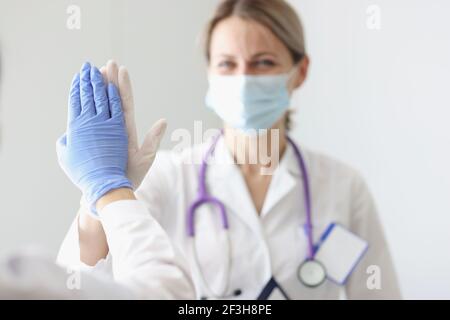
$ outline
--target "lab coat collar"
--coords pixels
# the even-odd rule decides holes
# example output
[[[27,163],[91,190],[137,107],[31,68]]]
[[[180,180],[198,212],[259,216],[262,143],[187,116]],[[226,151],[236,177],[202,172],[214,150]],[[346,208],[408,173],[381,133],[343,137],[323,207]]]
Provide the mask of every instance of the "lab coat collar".
[[[214,176],[215,178],[222,179],[227,178],[230,173],[236,169],[239,171],[238,167],[235,165],[234,160],[232,156],[225,143],[224,137],[220,137],[218,141],[215,149],[213,157],[214,159],[210,161],[208,169],[208,176]],[[282,171],[292,176],[297,179],[297,178],[301,177],[301,173],[298,162],[295,155],[292,145],[289,143],[287,143],[285,152],[283,156],[280,161],[279,165],[276,169],[273,174],[275,175],[277,171]],[[302,152],[305,162],[308,162],[308,160],[303,152]],[[209,141],[208,146],[210,145],[211,141]],[[215,169],[209,169],[209,167],[213,168]]]
[[[296,186],[301,176],[297,161],[291,145],[287,145],[285,152],[273,174],[272,180],[260,215],[257,213],[244,179],[241,173],[225,143],[224,137],[221,137],[218,141],[213,157],[209,163],[206,176],[209,193],[223,202],[229,214],[235,214],[251,229],[257,234],[261,234],[261,226],[260,219],[264,218],[275,206],[279,202]]]
[[[225,140],[222,136],[217,143],[212,161],[209,162],[207,173],[207,187],[210,194],[222,201],[226,208],[228,216],[235,215],[242,221],[257,235],[261,235],[262,233],[260,222],[245,181],[241,173],[225,143]],[[230,220],[230,228],[233,229],[232,220]]]
[[[270,186],[262,209],[261,216],[263,218],[268,215],[277,204],[289,193],[296,187],[298,183],[302,183],[302,179],[299,165],[292,146],[290,143],[287,143],[284,155],[281,158],[278,166],[274,172]]]

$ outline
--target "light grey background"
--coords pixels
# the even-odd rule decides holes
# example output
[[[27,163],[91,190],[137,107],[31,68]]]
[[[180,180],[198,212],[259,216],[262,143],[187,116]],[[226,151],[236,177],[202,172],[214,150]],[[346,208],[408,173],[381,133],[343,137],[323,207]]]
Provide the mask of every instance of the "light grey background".
[[[294,135],[308,147],[330,154],[355,166],[366,177],[376,199],[391,247],[406,298],[450,298],[450,199],[450,128],[448,121],[450,114],[450,19],[450,2],[443,0],[378,0],[291,0],[305,23],[307,45],[312,61],[309,79],[294,99],[296,109]],[[171,126],[162,146],[171,148],[170,132],[178,127],[193,130],[194,120],[202,120],[207,127],[219,126],[219,121],[202,106],[206,83],[202,50],[198,42],[203,26],[217,1],[203,0],[187,1],[179,0],[141,1],[72,0],[12,1],[0,0],[0,40],[4,66],[1,96],[2,144],[0,160],[1,196],[0,253],[28,243],[39,243],[55,253],[76,211],[79,194],[57,166],[54,143],[65,127],[67,93],[71,78],[85,59],[99,65],[113,57],[129,67],[134,85],[138,130],[142,135],[155,120],[165,116]],[[79,5],[82,11],[81,31],[71,31],[66,28],[66,10],[69,4]],[[377,4],[381,10],[381,30],[368,30],[366,8]]]

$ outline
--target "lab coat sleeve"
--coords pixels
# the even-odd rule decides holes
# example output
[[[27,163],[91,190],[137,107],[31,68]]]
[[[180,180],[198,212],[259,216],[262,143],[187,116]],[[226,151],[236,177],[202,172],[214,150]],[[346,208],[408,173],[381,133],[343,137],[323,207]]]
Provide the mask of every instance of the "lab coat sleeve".
[[[167,211],[173,211],[168,208],[174,201],[173,197],[176,183],[176,168],[173,162],[178,160],[171,152],[160,150],[157,154],[155,159],[150,169],[142,182],[140,187],[135,191],[136,197],[145,204],[149,213],[154,218],[164,227],[164,219]],[[62,244],[58,253],[57,262],[64,265],[70,265],[81,269],[87,272],[92,272],[112,274],[112,261],[110,253],[105,259],[100,259],[95,266],[88,266],[80,261],[79,235],[78,224],[79,216],[77,215],[70,227]],[[81,198],[80,206],[86,205]]]
[[[364,180],[357,175],[354,180],[352,193],[353,197],[351,201],[351,220],[350,222],[352,231],[367,241],[369,245],[368,250],[349,278],[346,287],[346,294],[348,299],[401,299],[401,295],[393,263],[388,246],[376,207],[374,201]]]
[[[115,201],[108,205],[99,212],[107,239],[112,259],[112,268],[115,281],[129,287],[139,298],[148,299],[195,299],[195,291],[187,263],[179,252],[174,249],[168,237],[159,224],[149,213],[142,202],[137,200]]]
[[[94,266],[89,266],[81,262],[78,232],[78,216],[73,222],[65,238],[58,254],[57,260],[59,264],[78,268],[82,271],[104,279],[108,278],[127,287],[138,299],[195,299],[194,288],[187,264],[180,254],[173,248],[168,237],[157,222],[150,214],[141,201],[130,200],[114,202],[108,205],[99,212],[110,250],[106,259],[102,259]]]

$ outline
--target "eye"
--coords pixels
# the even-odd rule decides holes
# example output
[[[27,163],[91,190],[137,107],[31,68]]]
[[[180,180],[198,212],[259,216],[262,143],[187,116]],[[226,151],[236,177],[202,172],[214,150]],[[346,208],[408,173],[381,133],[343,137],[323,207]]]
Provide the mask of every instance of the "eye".
[[[272,67],[276,65],[276,64],[273,60],[267,59],[262,59],[255,62],[254,61],[254,66],[257,67],[264,67],[262,68]]]
[[[225,61],[221,61],[218,63],[218,67],[222,69],[232,69],[235,65],[236,64],[232,61],[228,60],[223,60]]]

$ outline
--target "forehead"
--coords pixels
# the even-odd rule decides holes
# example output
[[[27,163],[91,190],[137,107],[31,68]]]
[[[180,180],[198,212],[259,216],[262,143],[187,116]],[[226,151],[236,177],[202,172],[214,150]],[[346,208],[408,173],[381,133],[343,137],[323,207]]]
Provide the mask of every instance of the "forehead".
[[[275,35],[270,29],[259,23],[253,20],[238,18],[240,17],[230,17],[219,22],[215,28],[212,34],[210,52],[212,57],[219,55],[228,55],[237,56],[245,58],[250,58],[254,55],[263,52],[268,52],[281,57],[285,56],[289,56],[289,52],[287,48]]]

